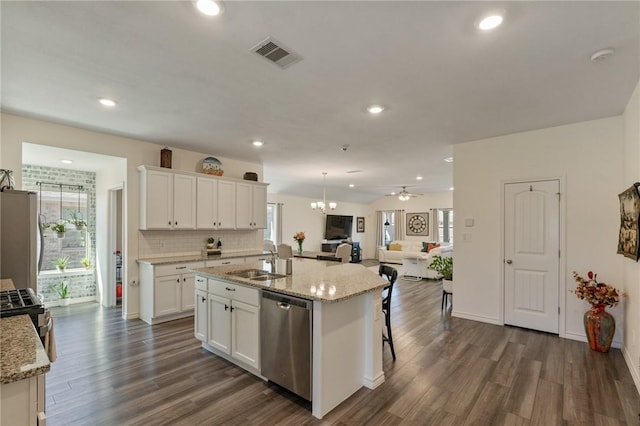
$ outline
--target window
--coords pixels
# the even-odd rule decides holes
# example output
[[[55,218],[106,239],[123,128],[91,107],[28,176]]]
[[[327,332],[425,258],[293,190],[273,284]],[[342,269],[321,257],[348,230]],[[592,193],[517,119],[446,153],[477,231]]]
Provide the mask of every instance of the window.
[[[436,241],[447,242],[453,242],[453,209],[437,209],[438,220],[438,233]]]
[[[267,203],[267,226],[264,232],[264,239],[266,240],[273,241],[276,245],[280,243],[278,236],[279,236],[280,232],[278,228],[279,218],[279,211],[278,204],[274,203]]]
[[[383,241],[381,243],[385,246],[391,242],[395,233],[395,216],[394,211],[382,211],[382,224],[383,222],[382,237]]]
[[[86,257],[90,257],[90,244],[86,225],[87,199],[86,192],[51,190],[43,189],[39,194],[39,213],[40,221],[46,228],[43,233],[43,257],[41,271],[56,271],[56,260],[65,257],[69,259],[66,269],[74,269],[83,268],[81,260]],[[52,227],[59,224],[64,224],[64,234],[57,234]]]

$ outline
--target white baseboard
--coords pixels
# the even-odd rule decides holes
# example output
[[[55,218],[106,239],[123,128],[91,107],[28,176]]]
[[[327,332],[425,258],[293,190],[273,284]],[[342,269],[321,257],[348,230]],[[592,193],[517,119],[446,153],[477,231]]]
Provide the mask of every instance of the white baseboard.
[[[453,310],[451,315],[454,317],[471,320],[481,322],[497,325],[504,326],[503,322],[497,318],[487,317],[479,315],[462,312]]]
[[[625,347],[622,349],[622,353],[628,368],[634,381],[636,388],[640,394],[640,366],[634,363],[631,355]],[[640,364],[640,359],[639,362]]]
[[[86,296],[88,297],[73,298],[69,298],[69,300],[68,305],[82,303],[93,302],[97,302],[97,300],[96,296]],[[59,302],[59,300],[51,302],[45,302],[45,307],[48,308],[53,307],[62,306]]]
[[[370,389],[375,389],[379,386],[383,384],[385,381],[385,376],[383,372],[382,371],[379,375],[372,380],[366,377],[365,378],[362,385]]]

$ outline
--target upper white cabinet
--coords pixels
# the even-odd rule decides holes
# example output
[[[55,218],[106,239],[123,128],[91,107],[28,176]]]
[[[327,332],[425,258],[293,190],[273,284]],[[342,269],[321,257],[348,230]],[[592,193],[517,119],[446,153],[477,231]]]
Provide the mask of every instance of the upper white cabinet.
[[[236,229],[266,229],[267,184],[250,182],[231,178],[214,177],[198,173],[180,172],[144,165],[139,167],[141,200],[140,207],[140,230],[202,229],[213,230]]]
[[[140,175],[140,191],[141,195],[140,212],[140,229],[146,230],[155,229],[196,229],[196,176],[185,175],[150,169],[142,166],[139,167]]]
[[[237,229],[262,229],[266,228],[266,216],[267,194],[266,186],[257,184],[243,183],[236,184],[236,225]]]

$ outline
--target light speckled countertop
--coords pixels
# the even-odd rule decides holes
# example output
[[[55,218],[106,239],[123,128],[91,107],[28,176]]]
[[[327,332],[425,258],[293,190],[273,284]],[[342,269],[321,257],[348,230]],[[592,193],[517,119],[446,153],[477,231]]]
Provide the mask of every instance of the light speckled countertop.
[[[4,384],[13,382],[48,372],[50,368],[50,362],[29,316],[24,314],[0,319],[0,383]],[[15,288],[11,279],[1,279],[0,284],[0,290],[9,290]]]
[[[293,258],[292,263],[292,274],[282,278],[263,281],[257,281],[230,275],[228,273],[249,269],[257,269],[271,272],[271,265],[267,262],[248,262],[243,264],[227,265],[193,269],[197,274],[209,278],[222,278],[228,281],[299,297],[329,303],[337,302],[375,290],[380,290],[387,285],[387,281],[374,272],[359,264],[322,261],[300,258]],[[274,273],[285,274],[286,260],[277,260]]]
[[[223,252],[219,255],[209,256],[195,255],[179,256],[152,258],[141,258],[137,259],[137,263],[146,263],[152,265],[158,265],[179,263],[203,261],[226,259],[267,255],[271,253],[260,250],[249,250],[247,251],[227,252]]]

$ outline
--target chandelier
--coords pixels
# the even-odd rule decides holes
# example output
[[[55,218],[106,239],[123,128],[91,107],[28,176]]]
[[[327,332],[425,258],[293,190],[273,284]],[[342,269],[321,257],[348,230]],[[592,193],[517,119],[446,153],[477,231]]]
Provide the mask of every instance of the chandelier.
[[[327,172],[323,172],[323,201],[311,202],[311,208],[314,210],[318,210],[326,215],[327,207],[331,210],[333,210],[337,207],[337,203],[330,201],[327,206],[326,198],[326,178]]]

